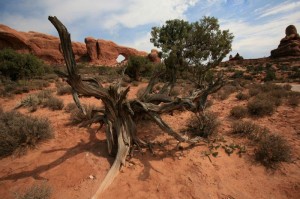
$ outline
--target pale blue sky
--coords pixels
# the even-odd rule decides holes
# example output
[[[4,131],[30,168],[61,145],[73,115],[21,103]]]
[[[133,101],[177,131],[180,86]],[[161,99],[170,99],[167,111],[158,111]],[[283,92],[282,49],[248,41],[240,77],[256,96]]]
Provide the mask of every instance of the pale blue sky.
[[[238,52],[245,58],[251,58],[266,57],[270,55],[270,51],[278,46],[280,40],[284,35],[285,28],[292,23],[300,30],[300,0],[288,0],[284,1],[274,0],[0,0],[0,23],[7,25],[20,31],[34,31],[57,35],[56,31],[48,20],[48,15],[57,16],[67,27],[71,34],[72,40],[77,41],[84,42],[84,38],[88,36],[110,40],[122,45],[128,46],[149,52],[154,46],[149,42],[151,27],[156,26],[161,26],[166,20],[178,18],[187,20],[191,22],[201,19],[203,15],[217,17],[221,25],[221,29],[228,29],[235,35],[231,54]]]

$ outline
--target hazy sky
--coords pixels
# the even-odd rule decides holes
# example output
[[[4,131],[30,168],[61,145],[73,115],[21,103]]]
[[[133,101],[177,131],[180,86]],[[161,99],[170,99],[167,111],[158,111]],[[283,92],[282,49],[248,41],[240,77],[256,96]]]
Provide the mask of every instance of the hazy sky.
[[[228,29],[235,35],[231,54],[238,52],[245,58],[256,58],[270,55],[270,51],[278,46],[280,39],[284,37],[285,28],[292,23],[300,30],[300,0],[199,0],[0,0],[0,23],[7,25],[20,31],[34,31],[57,35],[56,31],[52,25],[47,19],[49,15],[58,17],[65,25],[71,34],[72,40],[83,42],[85,37],[89,36],[111,40],[119,44],[132,47],[149,52],[154,46],[149,42],[151,27],[156,26],[161,26],[166,20],[178,18],[187,20],[193,22],[202,18],[202,16],[213,16],[218,18],[221,25],[221,29]]]

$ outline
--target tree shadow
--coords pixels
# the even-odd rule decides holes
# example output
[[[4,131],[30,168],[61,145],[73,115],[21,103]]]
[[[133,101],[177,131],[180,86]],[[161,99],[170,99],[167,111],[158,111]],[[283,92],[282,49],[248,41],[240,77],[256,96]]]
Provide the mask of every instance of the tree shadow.
[[[39,175],[43,173],[44,172],[53,169],[67,160],[77,155],[85,152],[89,152],[97,156],[101,156],[107,158],[111,165],[113,161],[113,158],[110,158],[107,150],[106,149],[106,141],[97,139],[96,134],[96,130],[94,129],[88,129],[89,133],[90,133],[89,138],[89,140],[86,144],[82,139],[81,142],[74,146],[70,148],[61,148],[43,151],[42,153],[51,153],[59,151],[66,151],[62,156],[55,160],[50,163],[38,166],[38,167],[32,170],[24,171],[17,173],[12,174],[2,177],[0,177],[0,181],[8,180],[12,180],[16,181],[24,178],[31,177],[37,180],[48,180],[43,177]]]
[[[189,150],[197,146],[205,145],[207,144],[200,143],[196,144],[192,144],[188,146],[183,148],[181,147],[175,146],[171,149],[168,148],[172,145],[170,144],[165,144],[171,140],[173,139],[168,139],[164,141],[159,143],[155,143],[152,147],[152,149],[146,151],[146,156],[139,156],[139,158],[140,162],[144,165],[143,169],[140,173],[138,177],[138,179],[143,181],[147,180],[150,176],[150,171],[153,170],[158,173],[163,175],[163,173],[157,169],[152,166],[150,162],[153,161],[161,161],[166,158],[171,158],[175,160],[181,156],[184,152]]]

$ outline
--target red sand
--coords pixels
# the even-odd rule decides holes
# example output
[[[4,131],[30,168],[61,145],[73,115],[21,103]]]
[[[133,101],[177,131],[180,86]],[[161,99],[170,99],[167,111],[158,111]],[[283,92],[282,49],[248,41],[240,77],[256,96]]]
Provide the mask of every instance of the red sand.
[[[253,153],[253,148],[247,140],[234,137],[230,133],[230,124],[233,120],[229,116],[230,109],[235,105],[246,103],[237,101],[232,94],[228,100],[221,101],[214,100],[214,104],[210,109],[218,113],[222,124],[219,130],[219,134],[224,136],[227,142],[241,143],[248,144],[247,153],[240,158],[236,153],[229,157],[220,148],[218,158],[211,157],[212,162],[201,154],[207,149],[206,143],[201,143],[197,146],[183,150],[176,149],[176,140],[162,132],[154,123],[143,121],[138,126],[139,136],[154,142],[165,143],[160,146],[154,145],[154,155],[148,150],[142,153],[137,151],[120,173],[109,188],[103,193],[102,198],[116,198],[120,199],[131,198],[142,199],[159,198],[164,199],[173,198],[184,199],[188,198],[199,199],[215,198],[230,199],[248,199],[252,198],[269,199],[296,199],[300,198],[300,143],[299,139],[300,133],[300,106],[295,109],[285,106],[280,106],[272,116],[253,120],[257,123],[267,127],[273,132],[281,135],[288,140],[293,149],[293,161],[289,163],[282,163],[277,171],[269,171],[258,163],[254,162]],[[55,138],[39,145],[36,149],[28,151],[26,155],[19,157],[8,157],[0,160],[0,198],[7,199],[14,198],[13,193],[23,191],[34,183],[46,180],[51,187],[53,199],[88,199],[94,194],[112,164],[113,160],[107,153],[105,135],[102,130],[96,134],[97,125],[87,129],[68,125],[70,115],[64,111],[52,111],[40,107],[35,113],[30,113],[25,109],[21,109],[21,112],[37,116],[47,116],[51,121],[55,134]],[[187,112],[175,112],[173,116],[169,115],[164,116],[165,121],[178,130],[184,127],[188,118],[191,114]],[[19,95],[12,99],[6,99],[0,98],[0,103],[4,110],[12,110],[24,95]],[[134,96],[138,88],[144,85],[137,87],[131,87],[130,97]],[[65,103],[72,102],[71,96],[63,96]],[[99,103],[95,100],[85,99],[87,103]],[[96,179],[90,179],[91,174]]]

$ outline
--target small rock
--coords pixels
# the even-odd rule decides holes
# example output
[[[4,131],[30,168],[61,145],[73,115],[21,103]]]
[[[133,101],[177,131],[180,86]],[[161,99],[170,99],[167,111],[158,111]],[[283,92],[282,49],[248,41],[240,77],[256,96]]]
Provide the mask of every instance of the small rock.
[[[184,158],[181,156],[179,156],[178,159],[181,160]]]
[[[94,180],[95,178],[95,176],[91,175],[90,174],[89,179]]]

